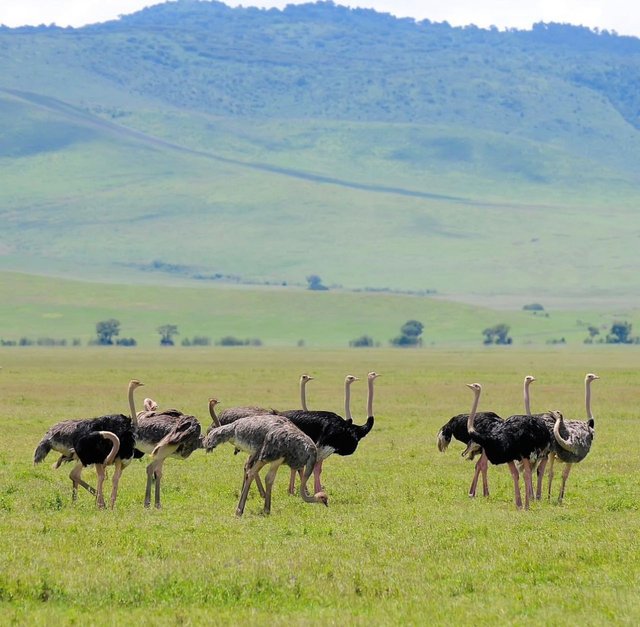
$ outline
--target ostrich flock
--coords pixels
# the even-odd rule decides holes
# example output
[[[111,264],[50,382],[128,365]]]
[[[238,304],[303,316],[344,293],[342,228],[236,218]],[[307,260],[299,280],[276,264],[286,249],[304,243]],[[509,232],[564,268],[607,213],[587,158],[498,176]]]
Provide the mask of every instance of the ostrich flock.
[[[251,485],[254,481],[264,503],[264,514],[270,513],[273,484],[279,467],[284,464],[290,467],[289,494],[295,494],[296,474],[300,479],[299,495],[306,503],[329,503],[320,479],[324,460],[334,453],[343,456],[352,455],[374,424],[373,403],[374,383],[379,374],[371,372],[367,374],[368,387],[366,424],[358,425],[353,422],[350,408],[351,384],[359,379],[349,374],[344,382],[345,417],[330,411],[309,410],[306,401],[306,384],[314,378],[304,373],[300,378],[300,409],[281,411],[255,406],[231,407],[216,415],[217,398],[210,398],[208,405],[212,422],[205,436],[197,419],[176,409],[160,410],[154,399],[144,398],[144,410],[136,412],[133,392],[144,384],[132,379],[127,387],[130,416],[114,414],[81,420],[67,420],[57,423],[47,431],[35,450],[34,464],[42,462],[51,450],[60,453],[55,468],[66,462],[75,463],[69,475],[72,482],[72,500],[76,501],[79,485],[95,496],[98,508],[106,507],[103,491],[107,465],[114,465],[110,506],[114,508],[121,474],[133,459],[149,454],[144,506],[150,507],[153,486],[155,508],[161,508],[161,483],[164,461],[169,457],[185,459],[201,447],[208,453],[222,443],[231,443],[236,452],[248,452],[236,515],[242,516]],[[467,445],[461,456],[472,459],[479,455],[469,493],[474,498],[479,479],[482,474],[483,495],[488,496],[488,464],[507,464],[514,482],[514,498],[517,509],[523,507],[519,483],[520,472],[524,473],[525,491],[524,507],[528,510],[531,499],[541,499],[544,472],[548,466],[548,495],[550,499],[555,458],[565,464],[559,498],[562,503],[570,468],[588,455],[594,436],[594,421],[591,409],[591,383],[600,377],[589,372],[585,378],[586,421],[566,420],[558,410],[537,414],[531,414],[529,386],[536,379],[529,374],[524,380],[524,412],[504,419],[495,413],[477,411],[483,386],[478,383],[467,384],[474,394],[470,413],[455,415],[437,433],[437,448],[444,453],[453,437]],[[97,484],[95,489],[82,479],[82,469],[92,465],[96,468]],[[314,478],[313,494],[309,494],[307,483],[313,472]],[[263,486],[259,473],[268,464]],[[533,487],[534,471],[537,475],[536,491]]]
[[[164,461],[168,457],[187,458],[199,447],[209,452],[221,444],[229,442],[238,451],[248,452],[249,457],[244,467],[241,494],[235,514],[242,516],[250,487],[253,480],[264,500],[264,513],[270,513],[272,488],[279,467],[284,463],[291,468],[289,492],[295,495],[295,476],[300,475],[300,496],[305,502],[328,504],[328,498],[320,483],[323,461],[332,454],[351,455],[356,451],[360,440],[368,434],[374,425],[373,406],[374,382],[379,375],[375,372],[368,373],[367,422],[360,426],[353,422],[350,409],[350,387],[357,377],[349,374],[345,380],[345,418],[331,411],[309,410],[306,403],[306,384],[314,378],[304,373],[300,378],[301,408],[282,412],[255,406],[229,408],[216,415],[217,398],[209,399],[209,411],[213,422],[204,437],[198,419],[175,409],[158,411],[158,404],[151,398],[144,399],[144,410],[136,413],[134,391],[143,385],[139,380],[131,380],[128,387],[130,416],[115,414],[82,420],[67,420],[57,423],[47,431],[35,450],[34,463],[41,463],[52,449],[60,454],[54,468],[66,462],[76,462],[69,475],[73,485],[72,500],[77,500],[78,485],[95,494],[98,508],[105,508],[103,489],[107,465],[115,466],[110,502],[111,508],[115,505],[120,477],[132,460],[149,453],[151,460],[146,468],[147,476],[144,505],[150,508],[152,487],[155,483],[155,508],[161,508],[161,481]],[[82,469],[94,464],[97,475],[96,490],[81,478]],[[314,495],[308,494],[307,481],[314,472]],[[258,473],[265,465],[270,465],[263,485]]]

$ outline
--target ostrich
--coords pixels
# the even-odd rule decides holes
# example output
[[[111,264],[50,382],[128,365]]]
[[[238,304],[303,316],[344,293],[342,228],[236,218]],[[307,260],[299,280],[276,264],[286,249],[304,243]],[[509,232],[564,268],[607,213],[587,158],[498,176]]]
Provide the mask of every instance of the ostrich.
[[[529,497],[532,493],[531,462],[547,454],[551,445],[551,438],[546,427],[542,421],[531,416],[515,415],[501,422],[490,423],[477,430],[475,426],[475,418],[482,388],[479,383],[467,384],[474,393],[474,401],[467,422],[467,429],[472,440],[478,443],[483,449],[489,461],[495,465],[507,463],[511,472],[514,483],[515,502],[518,509],[522,508],[522,501],[519,486],[519,474],[514,462],[519,460],[523,462],[525,478],[525,508],[529,509]]]
[[[164,461],[169,457],[181,459],[187,459],[201,444],[201,427],[197,419],[191,415],[187,415],[176,409],[161,411],[151,409],[154,405],[157,410],[157,402],[145,398],[145,411],[139,415],[136,436],[136,446],[141,452],[151,454],[151,461],[146,467],[147,477],[144,505],[147,509],[151,504],[151,487],[155,482],[155,493],[154,504],[157,509],[161,509],[161,483]]]
[[[119,481],[124,469],[134,458],[135,438],[132,422],[130,427],[120,431],[118,435],[108,431],[94,431],[80,438],[75,445],[75,457],[80,461],[72,471],[70,476],[79,476],[83,467],[95,465],[97,476],[96,500],[98,508],[103,509],[105,505],[103,493],[103,485],[106,474],[106,466],[114,464],[115,469],[112,481],[112,490],[109,507],[114,508],[118,489]]]
[[[591,383],[600,378],[597,374],[589,373],[585,376],[585,404],[588,421],[570,420],[565,422],[561,412],[553,412],[544,420],[547,427],[555,435],[551,451],[549,455],[549,462],[548,498],[551,498],[551,487],[554,474],[553,472],[554,462],[556,458],[565,464],[562,475],[562,482],[558,500],[561,504],[564,498],[566,482],[571,471],[573,465],[580,462],[586,457],[590,450],[594,436],[595,422],[591,407]]]
[[[134,401],[134,390],[144,385],[136,379],[129,381],[128,396],[131,418],[121,414],[107,415],[91,419],[61,421],[47,431],[34,452],[34,464],[41,463],[52,449],[62,454],[55,465],[56,469],[64,461],[79,460],[69,475],[73,485],[72,496],[74,502],[77,498],[77,489],[80,485],[92,494],[97,495],[96,490],[80,478],[82,470],[85,465],[77,455],[77,446],[80,440],[94,432],[103,431],[114,434],[126,443],[128,439],[127,433],[135,431],[137,420]],[[118,454],[118,458],[122,463],[122,468],[118,465],[113,479],[115,491],[112,495],[112,503],[115,502],[115,494],[117,494],[117,485],[122,470],[130,462],[128,447],[124,447]],[[93,435],[82,450],[88,450],[94,444],[100,448],[96,443],[96,439]],[[108,451],[98,459],[104,460],[109,453]],[[131,447],[131,458],[136,454]],[[119,446],[124,446],[122,441]],[[105,438],[100,436],[101,441]]]
[[[209,452],[222,443],[229,442],[236,446],[252,452],[244,474],[243,486],[236,512],[236,516],[242,516],[251,482],[257,477],[260,469],[269,463],[270,467],[265,479],[264,514],[270,514],[272,488],[278,468],[283,463],[302,473],[300,496],[305,502],[312,503],[320,502],[328,506],[327,495],[321,490],[312,496],[308,494],[306,483],[317,460],[317,449],[312,440],[287,420],[273,415],[255,415],[239,419],[229,424],[211,429],[203,441],[203,447]]]
[[[215,407],[220,401],[215,398],[209,398],[209,411],[213,422],[207,432],[207,436],[215,429],[224,426],[215,412]],[[248,444],[240,440],[236,441],[233,439],[228,440],[234,444],[234,455],[242,451],[246,452],[250,455],[255,452]],[[225,423],[228,425],[232,424],[238,420],[245,419],[249,419],[255,416],[263,416],[268,414],[248,414],[243,417],[238,416],[233,420],[229,420],[233,414],[231,413],[226,415],[229,422]],[[256,485],[261,497],[265,497],[265,491],[260,478],[256,473],[255,479]],[[270,413],[274,420],[278,420],[278,415],[274,413]],[[248,461],[245,465],[245,474],[248,469]],[[204,438],[200,446],[204,448]],[[232,410],[238,408],[231,408]],[[243,484],[244,487],[244,479]]]
[[[289,418],[293,423],[297,427],[314,441],[318,449],[318,458],[314,470],[314,491],[318,492],[322,490],[320,479],[323,461],[333,453],[343,456],[352,455],[357,448],[359,441],[367,435],[374,425],[373,406],[373,382],[378,375],[372,372],[369,382],[367,409],[369,415],[365,424],[357,425],[350,420],[346,420],[334,412],[324,411],[310,411],[294,410],[279,412],[282,416]],[[350,386],[357,378],[350,375],[345,378],[345,408],[350,398],[348,391]],[[293,486],[290,481],[289,492],[293,493]]]
[[[452,437],[467,445],[461,455],[473,461],[477,454],[481,454],[476,464],[473,478],[469,490],[469,497],[474,499],[480,474],[482,474],[483,496],[489,497],[488,476],[488,459],[481,446],[471,439],[467,426],[469,414],[460,414],[451,418],[440,430],[437,435],[437,445],[440,452],[446,452]],[[481,431],[485,431],[492,423],[502,423],[503,419],[497,414],[493,412],[477,412],[475,418],[477,428]]]

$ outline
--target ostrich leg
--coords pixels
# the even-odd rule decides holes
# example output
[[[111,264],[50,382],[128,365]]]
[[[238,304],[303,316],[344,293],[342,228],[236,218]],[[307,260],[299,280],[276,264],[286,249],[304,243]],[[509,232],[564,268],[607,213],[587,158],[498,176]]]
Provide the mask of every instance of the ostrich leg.
[[[276,474],[283,460],[280,461],[272,463],[267,474],[265,478],[265,483],[264,512],[266,515],[270,514],[271,504],[271,500],[273,484],[275,480]]]
[[[245,480],[239,502],[236,510],[236,514],[238,517],[242,516],[246,502],[251,483],[259,471],[267,463],[263,461],[255,461],[250,466],[248,470],[245,474]]]
[[[551,499],[551,494],[552,482],[554,475],[554,464],[556,456],[552,451],[549,455],[550,460],[548,474],[548,499]]]
[[[121,460],[117,459],[115,463],[115,469],[112,481],[112,491],[110,499],[110,506],[113,510],[116,501],[119,482],[121,476],[124,469]]]
[[[562,480],[560,492],[558,502],[562,503],[564,498],[566,482],[570,473],[573,464],[569,463],[566,463],[562,474]]]
[[[519,474],[514,462],[512,461],[507,463],[512,476],[514,484],[514,497],[516,506],[518,509],[522,509],[522,502],[519,484]]]
[[[537,469],[537,479],[536,494],[535,496],[536,500],[540,500],[541,498],[542,489],[544,474],[550,455],[546,455],[541,461]]]

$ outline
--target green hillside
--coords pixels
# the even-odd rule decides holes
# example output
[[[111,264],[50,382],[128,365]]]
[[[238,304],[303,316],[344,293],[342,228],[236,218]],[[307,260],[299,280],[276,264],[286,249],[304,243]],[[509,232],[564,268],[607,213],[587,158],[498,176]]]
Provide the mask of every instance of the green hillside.
[[[226,283],[305,286],[305,276],[318,273],[327,284],[345,287],[428,291],[469,301],[548,298],[572,308],[586,299],[600,307],[613,299],[640,304],[637,260],[640,141],[637,82],[640,77],[640,40],[561,25],[537,25],[532,32],[499,32],[414,21],[322,3],[287,7],[285,11],[230,8],[216,2],[179,2],[162,4],[110,23],[77,29],[0,27],[0,269],[117,282],[207,285]]]

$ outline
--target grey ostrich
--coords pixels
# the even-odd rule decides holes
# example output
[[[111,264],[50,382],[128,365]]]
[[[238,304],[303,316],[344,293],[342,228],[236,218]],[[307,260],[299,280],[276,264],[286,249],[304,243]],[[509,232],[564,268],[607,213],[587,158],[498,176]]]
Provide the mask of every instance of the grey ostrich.
[[[572,420],[565,421],[560,412],[551,412],[551,416],[545,420],[546,427],[551,429],[554,435],[554,442],[549,456],[548,485],[548,498],[551,499],[551,487],[554,474],[553,470],[556,457],[565,464],[562,475],[562,481],[558,501],[562,504],[567,480],[573,465],[582,461],[590,451],[594,436],[595,422],[591,407],[591,385],[593,381],[599,379],[598,375],[589,372],[585,377],[585,405],[588,421]]]
[[[81,478],[81,473],[84,466],[76,454],[76,447],[81,438],[85,437],[94,432],[103,431],[116,434],[117,437],[130,430],[135,430],[137,419],[134,400],[134,390],[144,385],[139,381],[134,379],[129,382],[128,389],[128,396],[131,418],[121,414],[106,415],[90,419],[78,419],[62,421],[52,426],[45,434],[34,451],[34,464],[41,463],[52,449],[62,455],[55,464],[56,469],[64,462],[77,460],[77,464],[72,470],[69,475],[73,485],[72,500],[77,500],[77,489],[80,485],[95,496],[97,491]],[[102,456],[102,460],[107,457],[108,451]],[[120,473],[116,473],[118,480]]]
[[[209,398],[209,411],[212,419],[212,423],[207,432],[207,436],[215,429],[223,426],[218,416],[216,415],[215,408],[219,401],[217,398]],[[244,416],[237,416],[232,420],[230,419],[235,413],[232,412],[226,415],[228,420],[227,425],[232,424],[238,420],[245,419],[249,419],[254,416],[261,416],[268,415],[277,420],[283,418],[272,412],[268,414],[248,414]],[[238,439],[237,444],[233,438],[230,442],[234,443],[234,454],[241,452],[245,452],[250,455],[255,452],[249,443]],[[265,497],[265,490],[258,474],[255,478],[256,485],[261,497]],[[245,464],[245,475],[248,468],[248,461]],[[201,441],[201,445],[204,449],[204,443],[205,438]],[[238,408],[230,408],[233,410]]]
[[[163,466],[166,459],[170,457],[185,460],[201,446],[201,426],[197,419],[176,409],[157,411],[157,403],[151,399],[145,399],[145,411],[138,415],[136,437],[136,446],[141,452],[151,454],[151,461],[146,467],[147,479],[145,493],[144,506],[148,508],[151,504],[151,486],[155,483],[154,505],[157,509],[161,509],[161,479],[163,475]]]
[[[211,429],[203,441],[203,447],[209,452],[219,445],[227,442],[252,452],[244,474],[243,486],[236,511],[236,516],[242,516],[251,482],[256,478],[261,468],[269,463],[270,467],[265,479],[264,514],[270,514],[272,489],[278,468],[284,463],[293,469],[302,472],[300,495],[305,502],[328,504],[327,495],[322,491],[309,496],[306,485],[317,459],[317,449],[312,440],[286,419],[272,415],[256,415],[239,419],[230,424]]]

